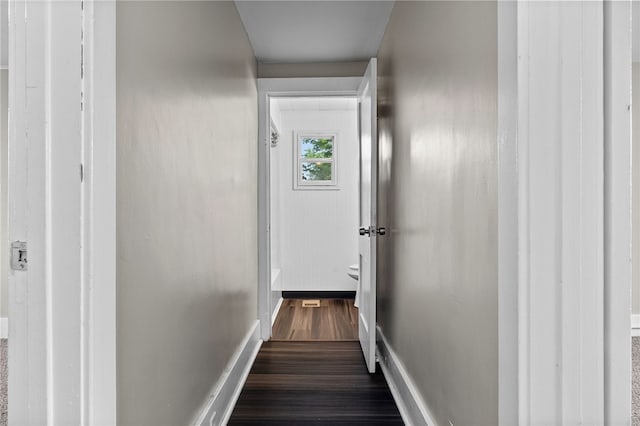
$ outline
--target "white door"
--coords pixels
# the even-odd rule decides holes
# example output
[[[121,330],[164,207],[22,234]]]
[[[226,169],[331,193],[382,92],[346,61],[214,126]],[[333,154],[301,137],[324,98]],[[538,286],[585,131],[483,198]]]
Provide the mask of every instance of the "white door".
[[[359,271],[359,339],[369,372],[375,372],[376,364],[375,350],[376,346],[376,236],[377,162],[377,108],[376,93],[377,63],[375,58],[372,58],[367,68],[358,91],[359,105],[360,163],[359,232]]]

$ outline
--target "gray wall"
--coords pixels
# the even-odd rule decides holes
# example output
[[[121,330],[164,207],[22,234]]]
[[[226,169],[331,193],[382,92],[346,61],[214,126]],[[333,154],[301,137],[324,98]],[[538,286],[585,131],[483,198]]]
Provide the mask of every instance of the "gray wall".
[[[498,425],[498,293],[497,197],[497,7],[495,2],[464,2],[397,2],[379,52],[379,76],[380,186],[379,225],[392,229],[388,235],[379,239],[379,324],[419,390],[439,425]]]
[[[633,242],[632,263],[632,314],[640,314],[640,63],[634,61],[632,73],[632,133],[633,137],[632,146],[632,155],[633,159],[632,168],[632,226],[633,234],[632,238]]]
[[[233,2],[117,2],[117,304],[118,425],[188,425],[257,317],[257,182],[256,169],[257,112],[256,61]]]
[[[8,204],[8,194],[7,190],[8,172],[8,70],[0,70],[0,317],[8,317],[8,279],[9,267],[7,222]]]

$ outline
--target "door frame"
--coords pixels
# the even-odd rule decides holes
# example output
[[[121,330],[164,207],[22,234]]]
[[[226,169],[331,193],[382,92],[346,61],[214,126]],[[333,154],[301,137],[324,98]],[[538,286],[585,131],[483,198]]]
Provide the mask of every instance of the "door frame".
[[[638,40],[640,35],[632,33],[632,1],[620,1],[604,0],[604,223],[604,408],[605,424],[631,424],[631,347],[632,217],[631,213],[632,159],[631,97],[632,83],[632,36]]]
[[[631,232],[631,143],[630,134],[631,34],[631,2],[606,0],[598,2],[551,3],[517,2],[518,84],[518,321],[518,424],[556,423],[631,424],[630,395],[631,367],[630,352]],[[554,242],[544,238],[555,230]],[[551,252],[561,254],[554,259]],[[560,187],[564,196],[558,197]]]
[[[116,424],[116,245],[115,190],[116,116],[115,112],[116,84],[116,27],[115,2],[76,0],[65,2],[32,2],[28,0],[9,0],[9,241],[26,241],[28,245],[28,270],[9,272],[9,399],[8,415],[10,424]]]
[[[517,1],[503,1],[497,3],[498,31],[498,223],[498,404],[498,417],[500,425],[518,425],[518,285],[518,153],[517,138],[518,120],[517,29]]]
[[[260,332],[262,340],[266,341],[270,339],[272,330],[271,280],[270,225],[270,101],[270,97],[313,97],[328,96],[357,97],[359,87],[362,77],[352,77],[294,78],[258,78],[258,235],[258,318],[260,322]]]
[[[518,210],[519,376],[519,424],[604,424],[604,301],[603,297],[604,277],[604,237],[603,84],[603,17],[602,2],[549,3],[519,2],[517,6],[518,28]]]

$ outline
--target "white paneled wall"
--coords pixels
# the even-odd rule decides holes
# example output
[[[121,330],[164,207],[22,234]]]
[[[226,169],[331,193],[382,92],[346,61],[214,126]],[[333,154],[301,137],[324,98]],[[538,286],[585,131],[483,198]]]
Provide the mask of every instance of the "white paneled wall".
[[[358,170],[357,103],[355,99],[322,98],[288,99],[273,100],[272,109],[278,110],[275,115],[280,117],[280,140],[277,147],[271,147],[271,235],[272,269],[280,269],[282,291],[354,291],[357,283],[346,275],[348,265],[357,263]],[[336,149],[338,154],[338,190],[293,190],[294,141],[295,133],[300,131],[328,132],[337,133]]]

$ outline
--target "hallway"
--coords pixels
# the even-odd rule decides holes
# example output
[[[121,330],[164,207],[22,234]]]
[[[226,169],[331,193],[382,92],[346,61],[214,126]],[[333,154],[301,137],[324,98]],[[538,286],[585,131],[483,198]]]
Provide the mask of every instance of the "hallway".
[[[358,342],[351,341],[331,342],[299,342],[270,341],[263,344],[249,375],[229,422],[230,425],[256,424],[264,425],[275,424],[332,424],[403,425],[402,419],[382,373],[379,369],[376,374],[370,375],[367,371]]]
[[[0,295],[10,317],[8,354],[9,424],[123,425],[334,424],[523,425],[631,424],[629,324],[632,265],[632,228],[633,174],[631,114],[638,102],[631,98],[632,30],[634,2],[362,1],[49,1],[9,0],[1,17],[9,34],[8,127],[7,204],[4,272],[10,289]],[[273,318],[290,293],[318,291],[317,282],[324,292],[357,293],[357,317],[343,305],[344,327],[320,311],[287,314],[292,327],[276,342]],[[293,120],[294,108],[270,109],[273,102],[292,97],[351,97],[358,128],[327,118],[328,126]],[[276,186],[305,204],[301,210],[270,202]],[[278,228],[292,232],[302,243],[270,244]],[[319,103],[298,115],[330,115]],[[334,199],[338,194],[360,208],[352,212]],[[358,147],[359,166],[344,151]],[[336,256],[330,263],[322,260],[323,251]],[[359,193],[346,191],[358,179]],[[344,245],[335,235],[352,237]]]
[[[285,299],[274,323],[272,340],[263,344],[253,365],[228,424],[315,424],[403,424],[400,414],[380,367],[374,375],[368,373],[357,336],[358,315],[352,299],[319,299],[305,302],[319,302],[319,307],[304,307],[303,299]]]

